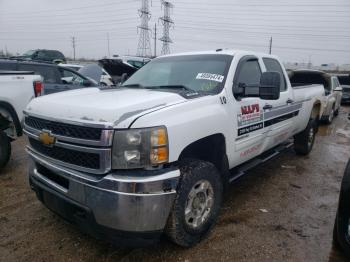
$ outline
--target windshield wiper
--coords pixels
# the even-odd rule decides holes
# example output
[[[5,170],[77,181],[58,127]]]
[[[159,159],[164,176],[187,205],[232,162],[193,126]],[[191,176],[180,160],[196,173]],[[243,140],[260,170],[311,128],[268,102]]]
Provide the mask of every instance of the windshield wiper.
[[[130,84],[128,85],[121,85],[118,87],[124,88],[122,87],[131,88],[143,88],[145,87],[139,84]]]
[[[144,88],[155,89],[179,89],[193,92],[197,92],[183,85],[162,85],[160,86],[154,86],[146,87]]]

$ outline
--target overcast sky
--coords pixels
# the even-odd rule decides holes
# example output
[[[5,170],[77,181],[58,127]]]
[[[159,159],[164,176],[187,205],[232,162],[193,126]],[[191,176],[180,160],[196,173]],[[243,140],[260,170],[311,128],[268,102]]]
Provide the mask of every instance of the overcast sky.
[[[327,63],[350,64],[350,0],[263,0],[195,0],[191,1],[181,0],[172,0],[174,8],[171,14],[175,24],[169,33],[174,42],[170,48],[172,53],[177,52],[223,48],[241,49],[268,52],[269,40],[273,36],[273,44],[272,53],[278,55],[286,62],[306,62],[310,59],[315,64]],[[77,57],[100,58],[108,54],[107,43],[107,32],[110,38],[110,49],[112,54],[136,54],[138,39],[137,25],[140,24],[140,18],[136,10],[141,7],[141,0],[61,0],[57,1],[49,0],[0,0],[0,49],[7,48],[10,52],[21,53],[29,49],[43,48],[60,50],[67,56],[72,56],[71,36],[76,36]],[[152,16],[148,25],[153,28],[156,22],[158,28],[159,38],[162,29],[158,19],[162,14],[160,0],[153,0],[150,9]],[[158,55],[161,49],[161,42],[157,41]]]

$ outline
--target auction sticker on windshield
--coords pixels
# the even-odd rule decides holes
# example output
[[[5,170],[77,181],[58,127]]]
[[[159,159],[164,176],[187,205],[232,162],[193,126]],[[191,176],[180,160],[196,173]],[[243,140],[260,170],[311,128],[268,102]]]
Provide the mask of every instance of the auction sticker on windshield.
[[[195,78],[198,79],[209,80],[218,82],[222,83],[224,79],[224,76],[218,74],[204,73],[198,73],[197,77]]]

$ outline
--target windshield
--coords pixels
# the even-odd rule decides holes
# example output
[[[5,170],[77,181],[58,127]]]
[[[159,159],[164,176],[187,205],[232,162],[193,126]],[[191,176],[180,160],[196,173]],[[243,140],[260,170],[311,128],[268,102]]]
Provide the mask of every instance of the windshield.
[[[36,51],[34,50],[30,50],[26,52],[22,55],[25,56],[29,56],[33,55]]]
[[[156,88],[165,90],[176,87],[182,87],[182,90],[210,93],[217,93],[221,91],[226,80],[228,70],[233,57],[228,55],[189,55],[187,56],[177,56],[160,58],[152,61],[143,67],[129,78],[123,85],[124,87],[145,88]]]

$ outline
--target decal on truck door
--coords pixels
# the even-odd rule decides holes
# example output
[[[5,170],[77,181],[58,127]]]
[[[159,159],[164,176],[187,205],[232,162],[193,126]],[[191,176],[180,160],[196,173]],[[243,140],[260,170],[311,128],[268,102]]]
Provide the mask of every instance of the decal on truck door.
[[[259,104],[253,104],[251,105],[245,105],[241,106],[241,110],[240,115],[239,113],[237,117],[238,119],[238,127],[249,125],[260,122],[263,120],[263,116],[261,112]]]
[[[281,122],[285,121],[294,117],[298,115],[300,110],[303,104],[304,103],[300,102],[290,105],[286,105],[274,108],[271,110],[265,112],[261,112],[259,104],[244,105],[241,107],[241,111],[237,116],[238,128],[239,126],[238,132],[238,136],[241,136],[257,130],[262,129],[265,127],[271,126]]]

